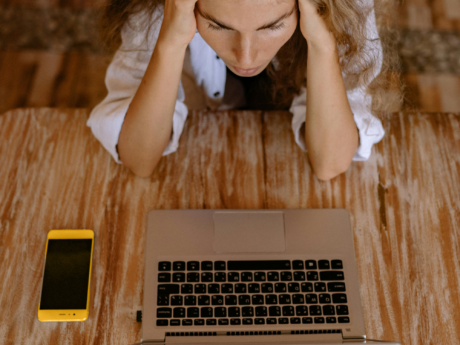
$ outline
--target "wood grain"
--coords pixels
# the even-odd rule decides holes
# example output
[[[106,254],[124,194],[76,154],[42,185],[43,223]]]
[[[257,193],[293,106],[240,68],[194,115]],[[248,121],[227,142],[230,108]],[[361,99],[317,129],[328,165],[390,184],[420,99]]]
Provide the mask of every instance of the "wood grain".
[[[366,331],[369,338],[399,340],[404,344],[460,344],[460,114],[397,113],[384,124],[387,133],[367,162],[354,162],[347,172],[329,182],[321,182],[312,174],[307,157],[295,144],[290,127],[291,115],[287,112],[195,112],[189,115],[177,152],[164,157],[150,179],[137,178],[121,165],[117,165],[92,135],[85,123],[89,112],[85,109],[15,109],[0,116],[0,222],[0,306],[0,344],[129,344],[140,340],[140,324],[135,322],[135,312],[142,307],[144,239],[146,213],[151,209],[252,208],[347,208],[351,215]],[[46,236],[49,229],[88,228],[96,232],[91,291],[90,318],[84,323],[40,323],[37,318]]]

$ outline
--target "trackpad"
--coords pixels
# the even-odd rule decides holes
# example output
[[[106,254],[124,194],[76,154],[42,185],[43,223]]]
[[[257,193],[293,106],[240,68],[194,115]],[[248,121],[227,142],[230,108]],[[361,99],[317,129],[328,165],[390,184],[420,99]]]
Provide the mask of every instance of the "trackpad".
[[[284,214],[280,212],[261,211],[263,212],[215,212],[213,216],[214,220],[214,251],[218,253],[248,253],[285,252]]]

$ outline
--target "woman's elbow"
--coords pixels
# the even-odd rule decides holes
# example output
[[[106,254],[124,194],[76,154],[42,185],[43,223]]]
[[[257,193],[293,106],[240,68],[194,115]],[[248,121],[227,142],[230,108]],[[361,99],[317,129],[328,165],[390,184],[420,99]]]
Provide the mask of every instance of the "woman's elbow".
[[[347,171],[350,165],[351,165],[351,161],[348,165],[333,167],[320,167],[322,168],[317,167],[313,167],[313,172],[318,179],[322,181],[329,181]]]

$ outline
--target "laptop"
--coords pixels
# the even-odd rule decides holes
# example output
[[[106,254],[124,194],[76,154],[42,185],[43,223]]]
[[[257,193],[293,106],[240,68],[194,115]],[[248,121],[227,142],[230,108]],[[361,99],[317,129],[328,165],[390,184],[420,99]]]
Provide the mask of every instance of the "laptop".
[[[217,210],[153,210],[148,213],[145,253],[145,269],[142,320],[142,344],[343,344],[366,344],[375,342],[366,339],[352,233],[348,211],[341,209]],[[395,345],[400,343],[386,342]]]

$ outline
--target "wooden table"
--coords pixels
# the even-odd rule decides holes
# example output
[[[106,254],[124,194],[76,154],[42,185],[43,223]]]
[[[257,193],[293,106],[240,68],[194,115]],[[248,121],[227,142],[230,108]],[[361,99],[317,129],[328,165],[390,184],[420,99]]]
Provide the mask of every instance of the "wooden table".
[[[144,237],[147,211],[151,209],[214,208],[347,208],[351,214],[366,331],[369,338],[399,340],[404,344],[460,344],[460,114],[395,114],[392,120],[385,123],[387,135],[375,148],[371,158],[365,162],[353,162],[348,172],[328,182],[321,182],[313,176],[305,154],[296,146],[290,127],[291,115],[286,112],[197,112],[189,115],[177,152],[163,158],[150,179],[137,178],[121,165],[117,165],[85,126],[88,113],[86,109],[63,109],[38,108],[13,110],[0,116],[0,279],[2,286],[0,294],[0,344],[129,344],[140,340],[141,325],[136,322],[136,311],[142,308]],[[96,234],[91,291],[90,319],[82,323],[39,323],[37,313],[47,232],[51,229],[69,229],[92,228]]]

